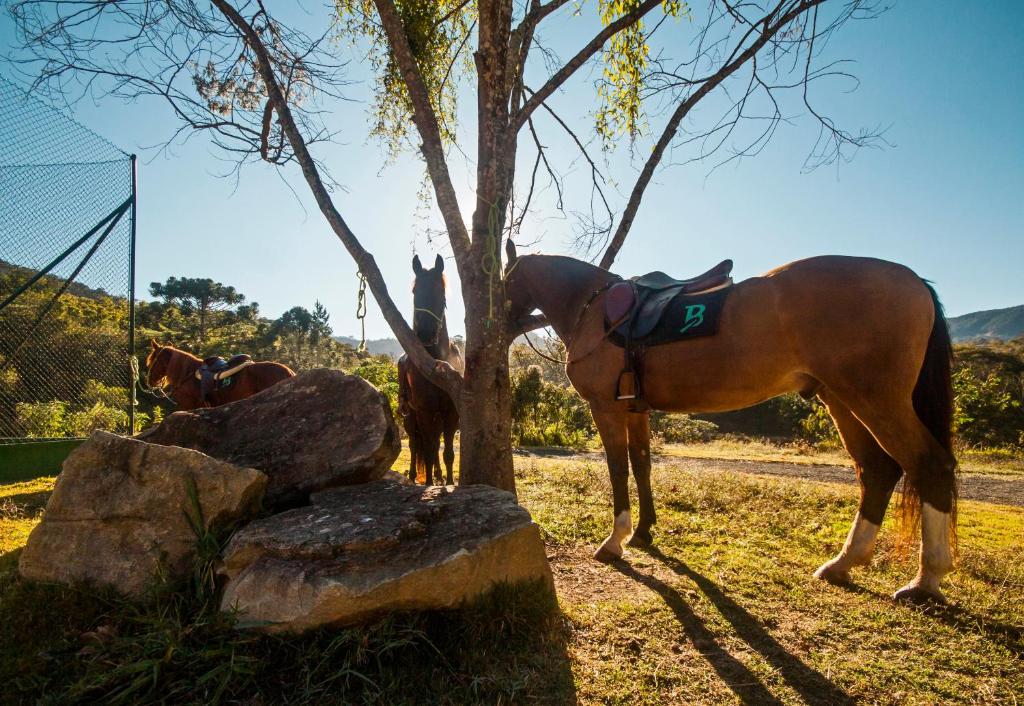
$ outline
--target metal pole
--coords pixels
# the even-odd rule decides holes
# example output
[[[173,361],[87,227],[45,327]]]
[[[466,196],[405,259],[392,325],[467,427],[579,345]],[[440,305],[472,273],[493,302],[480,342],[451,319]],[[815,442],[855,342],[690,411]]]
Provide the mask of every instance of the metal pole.
[[[135,337],[135,265],[136,257],[135,253],[137,216],[137,156],[133,153],[130,157],[131,165],[131,206],[129,264],[129,354],[133,359],[136,354]],[[129,418],[129,435],[134,435],[135,431],[136,397],[137,380],[135,378],[135,366],[131,366],[132,373]]]

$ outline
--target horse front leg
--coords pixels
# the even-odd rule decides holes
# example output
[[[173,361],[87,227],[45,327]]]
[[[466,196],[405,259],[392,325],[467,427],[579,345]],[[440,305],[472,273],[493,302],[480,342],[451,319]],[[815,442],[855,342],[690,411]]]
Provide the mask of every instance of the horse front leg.
[[[628,477],[627,434],[626,413],[618,411],[599,411],[591,410],[605,450],[610,476],[613,498],[613,525],[612,532],[595,553],[594,558],[603,562],[613,561],[621,557],[623,553],[622,543],[631,533],[632,527],[628,489]]]
[[[637,488],[639,507],[638,524],[626,544],[635,547],[648,547],[654,542],[651,530],[656,521],[656,514],[651,486],[651,466],[649,413],[629,413],[627,426],[629,458]]]

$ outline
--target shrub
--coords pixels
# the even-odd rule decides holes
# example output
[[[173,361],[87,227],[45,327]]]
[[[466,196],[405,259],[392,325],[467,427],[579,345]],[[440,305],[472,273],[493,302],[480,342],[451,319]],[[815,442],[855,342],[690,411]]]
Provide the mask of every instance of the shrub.
[[[655,411],[651,416],[651,433],[665,443],[705,443],[717,437],[719,433],[719,427],[711,421],[695,419],[688,415],[670,414]]]
[[[530,366],[513,372],[511,380],[512,390],[512,429],[513,443],[521,445],[581,447],[597,433],[587,404],[574,389],[544,381],[541,367]]]
[[[953,374],[954,394],[954,428],[960,441],[971,446],[985,446],[1016,445],[1024,441],[1021,430],[1024,419],[1020,403],[1007,389],[1007,381],[993,371],[984,376],[977,374],[968,366],[961,366]]]
[[[97,401],[93,406],[86,410],[75,412],[67,416],[64,428],[65,436],[86,437],[98,430],[114,432],[126,432],[128,427],[128,412],[109,406]]]
[[[388,400],[393,413],[398,409],[398,379],[397,364],[389,357],[385,355],[364,358],[351,373],[362,378],[371,384],[384,394]]]
[[[16,411],[18,422],[27,437],[32,438],[51,438],[64,436],[65,418],[67,410],[67,403],[60,401],[55,400],[48,402],[16,403]]]

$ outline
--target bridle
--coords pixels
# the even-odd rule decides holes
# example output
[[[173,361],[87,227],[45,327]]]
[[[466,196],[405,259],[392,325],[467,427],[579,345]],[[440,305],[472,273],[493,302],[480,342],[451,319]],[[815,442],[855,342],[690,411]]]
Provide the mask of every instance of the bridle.
[[[559,360],[541,353],[533,344],[528,335],[524,326],[520,326],[521,332],[530,348],[538,355],[547,361],[567,366],[580,361],[590,356],[602,344],[607,340],[615,329],[628,318],[629,312],[618,320],[609,325],[600,340],[584,354],[573,359],[570,355],[566,360]],[[584,317],[596,299],[614,285],[622,281],[621,277],[616,276],[596,289],[590,296],[578,315],[568,337],[569,341],[565,345],[567,353],[570,353],[569,348]]]
[[[437,321],[438,326],[435,330],[433,339],[429,342],[425,343],[425,345],[437,345],[440,334],[441,326],[444,325],[444,316],[443,312],[446,305],[442,302],[442,313],[440,316],[429,308],[413,307],[414,315],[418,312],[426,313],[432,317]]]

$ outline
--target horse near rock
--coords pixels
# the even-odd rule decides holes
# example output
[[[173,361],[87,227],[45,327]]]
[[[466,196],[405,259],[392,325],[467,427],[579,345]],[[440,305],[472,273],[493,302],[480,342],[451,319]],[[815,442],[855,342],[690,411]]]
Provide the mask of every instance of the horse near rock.
[[[152,339],[145,363],[147,370],[147,382],[150,387],[164,390],[166,395],[175,403],[178,411],[188,411],[205,407],[214,407],[246,398],[296,374],[284,364],[271,361],[252,361],[248,355],[233,356],[230,360],[214,357],[202,359],[192,354],[169,345],[161,345]]]
[[[719,298],[714,335],[647,345],[643,336],[626,344],[625,367],[623,346],[612,339],[625,323],[634,334],[639,320],[651,334],[664,316],[680,315],[675,333],[682,334],[708,310],[667,297],[662,308],[645,311],[648,293],[620,308],[605,300],[623,279],[608,271],[570,257],[518,254],[509,239],[506,275],[510,325],[516,327],[538,308],[567,348],[566,372],[574,387],[589,403],[606,453],[613,492],[613,529],[594,557],[607,562],[623,556],[623,545],[649,546],[656,517],[650,482],[649,408],[671,412],[719,412],[747,407],[788,392],[819,397],[827,407],[856,466],[861,488],[860,506],[841,553],[817,569],[815,576],[833,583],[846,583],[852,568],[869,562],[883,517],[897,482],[904,476],[902,506],[908,527],[920,519],[922,540],[918,575],[894,596],[909,602],[944,601],[939,583],[952,566],[957,493],[952,438],[951,339],[938,297],[928,283],[903,265],[870,258],[827,256],[797,261],[731,286],[721,276],[708,280]],[[628,489],[630,465],[639,491],[639,520],[633,530]],[[654,272],[642,279],[671,288],[689,284]],[[622,389],[624,373],[640,374],[641,383],[628,392]],[[628,345],[641,346],[639,360],[629,358]]]
[[[409,479],[415,482],[421,474],[427,486],[433,482],[453,484],[454,449],[453,440],[459,424],[459,412],[454,402],[447,393],[427,379],[415,366],[406,354],[398,360],[399,396],[399,410],[409,440],[410,456]],[[449,339],[445,314],[446,304],[446,287],[443,258],[437,254],[434,269],[423,269],[418,256],[414,256],[412,264],[415,277],[413,289],[414,301],[413,330],[433,358],[448,364],[458,371],[463,371],[463,361],[458,348]],[[444,444],[444,459],[446,474],[442,480],[439,447],[443,437]]]

